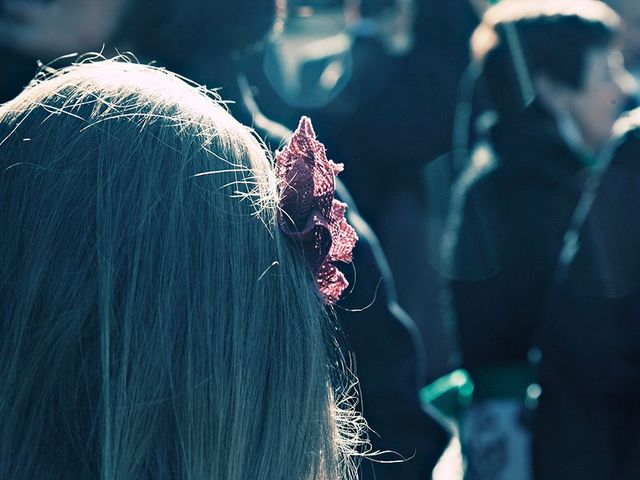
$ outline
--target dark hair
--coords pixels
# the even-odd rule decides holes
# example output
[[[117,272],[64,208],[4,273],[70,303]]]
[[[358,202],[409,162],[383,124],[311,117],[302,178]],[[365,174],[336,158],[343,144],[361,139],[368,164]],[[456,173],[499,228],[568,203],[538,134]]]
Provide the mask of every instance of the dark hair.
[[[523,104],[522,80],[517,77],[524,74],[530,79],[541,73],[556,81],[579,90],[583,84],[585,59],[588,52],[594,49],[607,47],[617,38],[620,20],[613,10],[597,0],[574,0],[570,1],[548,0],[533,2],[524,2],[516,0],[506,0],[487,11],[480,25],[473,34],[471,45],[474,58],[483,64],[483,79],[492,106],[502,115],[519,111]],[[513,34],[517,35],[514,43]]]

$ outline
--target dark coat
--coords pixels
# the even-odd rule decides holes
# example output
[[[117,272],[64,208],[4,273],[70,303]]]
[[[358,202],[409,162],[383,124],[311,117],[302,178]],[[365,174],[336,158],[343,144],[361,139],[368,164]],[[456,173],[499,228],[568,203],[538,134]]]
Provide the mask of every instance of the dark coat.
[[[608,480],[638,478],[640,470],[640,408],[637,403],[640,392],[640,222],[638,216],[640,201],[640,112],[637,111],[618,137],[612,141],[613,157],[602,175],[596,171],[588,184],[568,235],[559,264],[557,279],[540,343],[543,354],[540,375],[544,393],[539,412],[537,452],[539,479],[572,478]],[[562,459],[555,459],[551,452],[562,447]],[[602,160],[606,163],[610,159],[606,154]]]
[[[581,222],[574,222],[567,237],[566,252],[559,263],[558,284],[554,293],[545,329],[553,334],[542,340],[547,368],[540,371],[550,388],[557,382],[579,390],[582,394],[595,397],[626,397],[640,393],[640,223],[637,210],[640,200],[640,127],[634,126],[615,140],[617,147],[613,158],[601,176],[597,171],[584,194],[583,205],[587,211]],[[576,249],[571,257],[572,243]]]
[[[494,126],[487,146],[476,148],[469,166],[454,186],[449,224],[443,240],[443,250],[448,279],[446,309],[457,330],[464,366],[470,370],[504,364],[526,362],[528,352],[533,343],[533,336],[542,315],[562,239],[580,194],[585,162],[571,150],[559,135],[554,118],[535,102],[517,118]]]

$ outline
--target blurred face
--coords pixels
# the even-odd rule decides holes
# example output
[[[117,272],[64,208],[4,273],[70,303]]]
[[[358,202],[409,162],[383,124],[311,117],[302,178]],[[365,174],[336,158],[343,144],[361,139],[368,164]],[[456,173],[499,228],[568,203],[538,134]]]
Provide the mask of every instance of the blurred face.
[[[587,53],[585,60],[583,85],[581,89],[566,91],[564,101],[566,110],[575,122],[581,134],[586,147],[593,151],[597,150],[608,138],[612,127],[625,105],[629,96],[635,88],[635,82],[625,69],[621,52],[616,48],[594,49]]]

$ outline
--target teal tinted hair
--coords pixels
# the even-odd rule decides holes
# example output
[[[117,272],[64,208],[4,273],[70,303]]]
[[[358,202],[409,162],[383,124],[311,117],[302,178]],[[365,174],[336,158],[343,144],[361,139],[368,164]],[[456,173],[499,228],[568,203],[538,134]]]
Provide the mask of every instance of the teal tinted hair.
[[[325,313],[299,252],[281,238],[276,222],[277,186],[267,155],[250,130],[234,120],[217,100],[166,71],[124,62],[102,61],[68,68],[33,82],[20,96],[0,108],[0,425],[0,479],[300,479],[349,478],[354,470],[352,457],[363,423],[347,400],[348,382],[334,349],[335,327]]]

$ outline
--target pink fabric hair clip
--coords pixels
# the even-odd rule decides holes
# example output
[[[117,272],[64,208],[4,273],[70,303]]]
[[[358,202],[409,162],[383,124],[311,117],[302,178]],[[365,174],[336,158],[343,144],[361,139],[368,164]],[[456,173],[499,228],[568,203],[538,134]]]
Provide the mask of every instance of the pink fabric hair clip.
[[[280,185],[279,225],[285,236],[300,244],[305,258],[314,273],[319,291],[326,304],[334,304],[348,285],[346,278],[335,266],[334,261],[351,262],[353,249],[358,238],[356,232],[347,222],[345,216],[347,205],[335,199],[336,175],[343,170],[343,166],[327,159],[325,146],[318,141],[309,118],[303,116],[288,145],[282,150],[276,153],[276,172]]]

